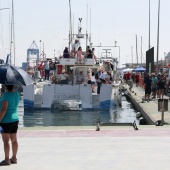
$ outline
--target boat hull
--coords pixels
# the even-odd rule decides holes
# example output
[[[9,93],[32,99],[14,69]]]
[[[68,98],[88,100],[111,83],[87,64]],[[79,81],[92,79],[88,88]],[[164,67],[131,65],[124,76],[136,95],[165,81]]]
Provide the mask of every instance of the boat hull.
[[[47,84],[39,83],[41,84],[34,85],[30,85],[23,88],[24,105],[24,109],[49,109],[54,108],[52,109],[67,110],[72,110],[93,109],[107,109],[107,110],[111,108],[121,104],[121,100],[119,100],[118,96],[120,95],[119,91],[119,87],[114,87],[110,84],[102,85],[100,90],[100,94],[92,93],[91,85],[88,84],[84,85],[83,84],[77,85],[67,85],[51,84]]]

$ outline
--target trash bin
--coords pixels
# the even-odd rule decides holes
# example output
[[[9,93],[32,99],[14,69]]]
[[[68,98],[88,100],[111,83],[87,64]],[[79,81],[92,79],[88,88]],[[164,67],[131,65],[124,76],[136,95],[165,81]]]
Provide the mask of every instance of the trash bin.
[[[158,99],[158,111],[163,111],[168,111],[168,99]],[[163,100],[164,102],[164,110],[163,109]]]

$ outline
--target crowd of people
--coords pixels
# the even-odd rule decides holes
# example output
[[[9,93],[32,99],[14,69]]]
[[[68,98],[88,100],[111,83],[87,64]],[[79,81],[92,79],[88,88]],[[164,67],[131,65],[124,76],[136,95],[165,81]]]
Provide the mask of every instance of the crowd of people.
[[[94,53],[95,49],[96,48],[92,48],[91,50],[90,46],[87,46],[85,51],[83,51],[81,46],[80,45],[79,40],[75,40],[74,44],[72,45],[72,49],[70,53],[68,47],[65,47],[64,51],[63,52],[63,58],[77,58],[77,60],[79,64],[83,63],[83,59],[86,58],[93,58],[96,62],[96,57]]]
[[[151,74],[151,75],[144,73],[140,73],[136,72],[138,73],[129,73],[127,77],[127,75],[124,75],[124,79],[127,83],[130,79],[134,82],[132,83],[136,83],[136,87],[138,87],[140,81],[140,86],[145,89],[145,100],[149,102],[150,98],[154,99],[155,98],[163,99],[164,95],[168,92],[170,92],[169,90],[170,86],[170,81],[167,76],[167,75],[159,73],[158,74],[154,73]]]
[[[80,70],[75,76],[76,76],[76,84],[90,84],[92,88],[92,93],[96,93],[99,94],[100,92],[101,83],[102,84],[112,84],[113,80],[113,76],[112,71],[110,71],[106,72],[102,67],[96,71],[92,69],[88,69],[87,74],[84,74],[84,71]],[[73,70],[70,69],[68,73],[64,70],[60,73],[62,74],[57,74],[52,81],[52,83],[57,84],[73,84]],[[95,91],[95,86],[97,86],[97,91]]]

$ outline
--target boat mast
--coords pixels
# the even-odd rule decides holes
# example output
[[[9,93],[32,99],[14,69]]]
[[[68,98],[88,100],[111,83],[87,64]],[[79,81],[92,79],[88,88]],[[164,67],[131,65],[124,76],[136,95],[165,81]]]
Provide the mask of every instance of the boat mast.
[[[89,34],[90,38],[89,36],[90,46],[92,46],[91,37],[91,7],[90,9],[90,36]]]
[[[12,1],[12,7],[11,22],[11,32],[10,47],[10,64],[12,64],[12,48],[13,46],[13,50],[14,62],[14,66],[15,64],[15,41],[14,26],[14,7],[13,0]]]
[[[71,0],[69,0],[69,51],[71,51],[72,39],[72,25],[71,14],[72,16],[71,11]]]
[[[142,65],[142,59],[143,55],[142,50],[142,35],[141,38],[141,67]]]
[[[131,46],[131,50],[132,58],[132,67],[133,65],[133,46]]]
[[[137,43],[137,34],[136,37],[136,54],[137,64],[138,66],[138,56]]]

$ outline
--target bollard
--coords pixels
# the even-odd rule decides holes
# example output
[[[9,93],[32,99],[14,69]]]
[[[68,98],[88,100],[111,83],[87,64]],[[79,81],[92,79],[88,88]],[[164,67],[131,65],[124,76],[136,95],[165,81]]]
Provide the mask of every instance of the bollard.
[[[168,99],[158,99],[158,111],[161,111],[161,123],[164,124],[165,123],[164,120],[164,112],[167,111],[168,111]]]

